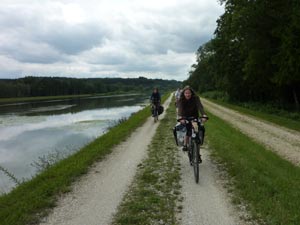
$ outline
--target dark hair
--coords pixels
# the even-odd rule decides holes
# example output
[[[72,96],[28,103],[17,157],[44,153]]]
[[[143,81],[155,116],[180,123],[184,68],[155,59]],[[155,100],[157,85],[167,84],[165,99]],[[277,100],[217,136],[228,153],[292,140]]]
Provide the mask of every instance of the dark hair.
[[[191,96],[194,97],[196,95],[194,90],[189,86],[185,86],[182,91],[180,97],[180,98],[184,99],[184,93],[186,90],[190,90],[191,92]]]

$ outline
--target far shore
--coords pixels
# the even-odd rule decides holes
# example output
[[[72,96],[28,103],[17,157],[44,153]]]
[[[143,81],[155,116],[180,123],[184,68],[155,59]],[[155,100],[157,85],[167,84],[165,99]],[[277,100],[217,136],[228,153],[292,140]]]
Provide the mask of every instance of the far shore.
[[[125,95],[139,94],[135,92],[106,92],[108,93],[103,93],[87,94],[69,95],[48,96],[44,96],[28,97],[10,98],[0,98],[0,104],[9,103],[27,102],[34,101],[53,100],[63,99],[74,98],[88,97],[101,96],[114,95],[127,94]]]

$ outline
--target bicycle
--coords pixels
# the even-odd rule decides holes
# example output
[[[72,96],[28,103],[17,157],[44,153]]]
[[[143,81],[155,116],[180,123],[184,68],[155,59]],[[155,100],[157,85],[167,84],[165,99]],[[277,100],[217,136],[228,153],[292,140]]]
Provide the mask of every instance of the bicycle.
[[[152,104],[152,115],[154,118],[154,123],[158,121],[158,115],[159,117],[158,109],[158,105],[156,104]]]
[[[179,121],[183,119],[185,120],[185,123],[191,123],[192,125],[192,133],[191,137],[189,137],[187,145],[187,149],[190,165],[193,166],[194,175],[195,181],[197,184],[199,181],[199,164],[202,162],[200,154],[200,147],[203,143],[204,137],[204,132],[205,132],[203,119],[208,119],[208,117],[201,117],[199,118],[189,117],[187,118],[182,118],[177,121]]]

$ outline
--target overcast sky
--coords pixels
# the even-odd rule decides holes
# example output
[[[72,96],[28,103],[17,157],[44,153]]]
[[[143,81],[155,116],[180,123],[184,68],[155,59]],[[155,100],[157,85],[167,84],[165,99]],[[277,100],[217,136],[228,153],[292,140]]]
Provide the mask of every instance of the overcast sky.
[[[195,53],[199,46],[211,39],[216,27],[216,21],[224,10],[217,0],[63,0],[59,1],[51,0],[0,0],[0,78],[17,78],[31,75],[36,76],[92,77],[140,77],[183,80],[187,78],[191,66],[195,61]]]

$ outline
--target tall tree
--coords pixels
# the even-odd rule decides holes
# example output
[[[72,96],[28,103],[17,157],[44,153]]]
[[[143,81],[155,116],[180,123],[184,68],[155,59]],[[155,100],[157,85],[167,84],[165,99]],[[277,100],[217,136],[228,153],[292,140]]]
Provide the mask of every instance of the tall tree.
[[[299,38],[300,34],[300,0],[220,0],[220,4],[224,4],[225,10],[224,14],[217,20],[217,26],[214,39],[199,48],[197,52],[197,64],[193,65],[193,69],[187,82],[191,81],[200,90],[206,90],[213,88],[227,92],[231,99],[241,101],[272,101],[285,103],[293,101],[299,110],[300,82],[300,63],[300,42]],[[204,81],[208,86],[203,85]]]
[[[278,71],[275,73],[273,81],[283,90],[287,93],[287,96],[292,98],[298,110],[300,107],[299,103],[300,91],[300,50],[300,5],[299,1],[293,0],[287,0],[281,8],[280,14],[281,16],[281,26],[274,30],[274,34],[279,37],[281,41],[278,54],[274,57],[274,61],[278,66]]]

